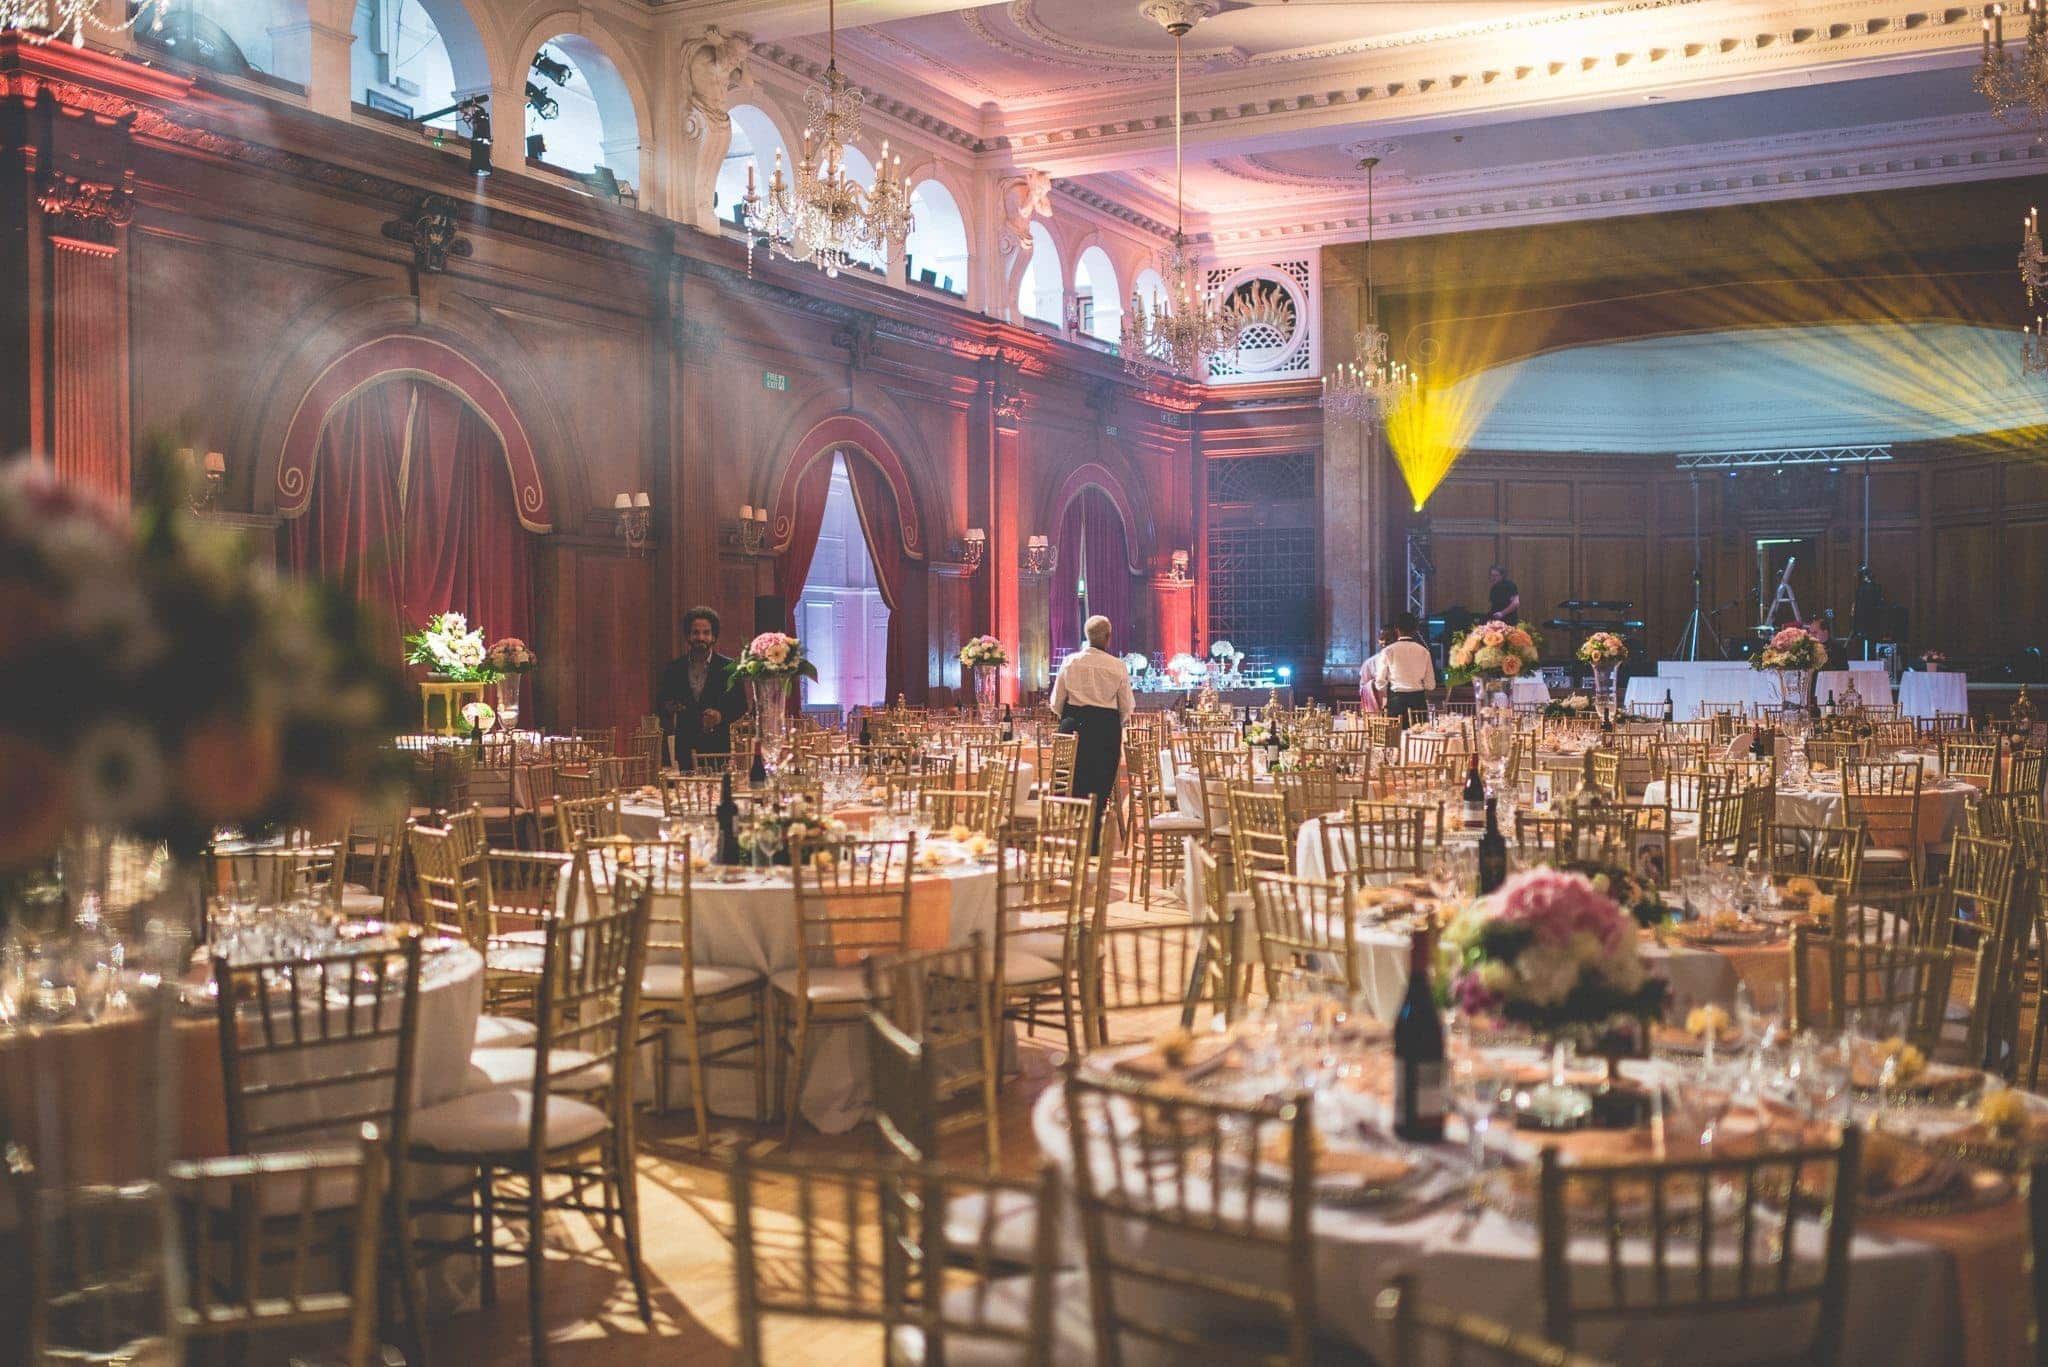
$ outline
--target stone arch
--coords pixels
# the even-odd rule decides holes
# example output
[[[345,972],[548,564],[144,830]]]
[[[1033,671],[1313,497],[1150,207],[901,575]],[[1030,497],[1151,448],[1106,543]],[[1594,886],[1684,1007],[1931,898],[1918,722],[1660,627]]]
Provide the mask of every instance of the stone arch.
[[[794,530],[794,515],[798,483],[813,464],[841,448],[857,450],[882,471],[896,500],[900,519],[903,551],[911,560],[926,560],[925,528],[914,485],[896,445],[864,416],[838,412],[815,423],[793,444],[776,480],[770,505],[771,516],[769,549],[778,553],[788,549]]]
[[[515,72],[527,72],[533,53],[548,43],[557,44],[589,85],[597,105],[609,164],[621,178],[643,186],[653,169],[654,115],[643,75],[629,56],[630,46],[613,35],[596,15],[584,10],[553,10],[528,26],[520,43],[508,54],[508,63]],[[631,172],[609,161],[611,146],[630,139],[636,142]]]
[[[1049,514],[1037,524],[1054,529],[1061,524],[1071,503],[1090,487],[1099,489],[1116,509],[1125,527],[1128,568],[1134,576],[1144,575],[1143,561],[1152,541],[1152,530],[1149,521],[1141,521],[1137,511],[1138,506],[1127,493],[1121,479],[1105,465],[1091,462],[1078,467],[1069,473],[1047,505]]]

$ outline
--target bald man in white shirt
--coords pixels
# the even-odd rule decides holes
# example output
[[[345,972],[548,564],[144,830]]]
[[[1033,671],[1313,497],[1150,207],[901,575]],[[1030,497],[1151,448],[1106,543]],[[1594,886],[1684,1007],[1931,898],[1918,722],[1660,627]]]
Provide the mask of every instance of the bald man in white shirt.
[[[1072,795],[1091,799],[1094,811],[1091,844],[1093,849],[1107,801],[1114,788],[1121,759],[1122,725],[1136,707],[1127,668],[1121,659],[1107,650],[1112,627],[1108,618],[1096,614],[1083,625],[1087,644],[1063,662],[1049,701],[1061,733],[1077,735]]]

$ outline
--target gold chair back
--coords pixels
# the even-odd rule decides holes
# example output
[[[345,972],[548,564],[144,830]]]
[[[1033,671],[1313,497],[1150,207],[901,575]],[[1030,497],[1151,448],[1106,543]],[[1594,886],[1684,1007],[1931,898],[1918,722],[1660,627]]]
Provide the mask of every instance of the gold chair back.
[[[1259,872],[1294,872],[1294,852],[1284,795],[1277,792],[1262,792],[1247,786],[1230,786],[1227,795],[1234,878],[1239,891],[1248,889],[1250,877]]]
[[[1258,951],[1268,998],[1281,1001],[1301,992],[1347,998],[1359,990],[1361,980],[1354,885],[1348,880],[1303,878],[1282,874],[1259,874],[1252,880],[1251,893],[1258,939]]]
[[[898,1134],[916,1142],[922,1158],[936,1158],[939,1137],[960,1130],[980,1131],[982,1167],[993,1170],[1000,1158],[1000,1139],[996,1101],[1000,1041],[995,1013],[991,957],[983,933],[976,930],[965,945],[868,960],[864,966],[871,1013],[902,1040],[915,1044],[924,1060],[943,1060],[944,1076],[933,1075],[920,1083],[877,1061],[878,1054],[904,1056],[898,1039],[869,1037],[870,1063],[875,1089],[878,1127],[890,1116]],[[929,1113],[929,1124],[917,1125],[914,1107],[921,1103]]]

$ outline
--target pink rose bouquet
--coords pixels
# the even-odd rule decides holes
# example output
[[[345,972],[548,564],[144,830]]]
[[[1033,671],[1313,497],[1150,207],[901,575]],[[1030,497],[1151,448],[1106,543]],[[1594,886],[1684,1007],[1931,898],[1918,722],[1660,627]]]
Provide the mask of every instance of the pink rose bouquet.
[[[1764,649],[1751,656],[1751,667],[1760,670],[1819,670],[1827,664],[1829,655],[1824,643],[1825,635],[1811,627],[1793,624],[1776,631]]]
[[[1548,1033],[1602,1027],[1618,1018],[1649,1019],[1662,1013],[1669,985],[1648,973],[1640,951],[1636,919],[1582,874],[1540,867],[1517,875],[1492,896],[1474,904],[1445,929],[1449,997],[1462,1011],[1503,1019]]]
[[[959,650],[958,659],[963,666],[972,667],[988,665],[1001,666],[1009,663],[1009,657],[1001,641],[992,635],[981,635],[970,640]]]
[[[753,637],[730,668],[731,675],[740,678],[799,675],[814,680],[819,677],[815,665],[807,659],[797,638],[780,632],[765,632]]]

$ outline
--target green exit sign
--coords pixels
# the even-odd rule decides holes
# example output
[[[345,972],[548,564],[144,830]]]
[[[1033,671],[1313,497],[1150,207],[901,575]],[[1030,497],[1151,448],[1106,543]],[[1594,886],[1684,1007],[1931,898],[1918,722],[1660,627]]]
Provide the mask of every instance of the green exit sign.
[[[764,389],[775,391],[786,391],[788,387],[788,380],[786,375],[770,371],[763,371],[762,382]]]

